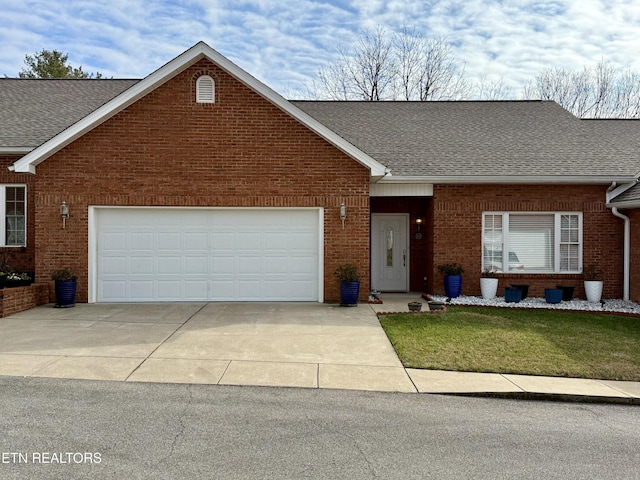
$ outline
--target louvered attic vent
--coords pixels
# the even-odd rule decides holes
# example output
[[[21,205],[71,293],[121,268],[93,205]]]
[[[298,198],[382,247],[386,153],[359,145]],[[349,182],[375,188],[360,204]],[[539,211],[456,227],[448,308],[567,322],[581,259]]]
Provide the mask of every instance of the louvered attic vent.
[[[215,86],[213,78],[206,75],[204,75],[199,77],[196,83],[196,101],[199,103],[215,103]]]

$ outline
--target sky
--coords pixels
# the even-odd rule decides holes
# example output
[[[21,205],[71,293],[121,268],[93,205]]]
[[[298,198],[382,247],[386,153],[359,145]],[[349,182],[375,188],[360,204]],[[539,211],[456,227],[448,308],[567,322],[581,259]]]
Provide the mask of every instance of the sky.
[[[339,46],[352,45],[362,29],[380,26],[389,32],[398,31],[404,26],[415,29],[427,37],[444,37],[452,44],[452,54],[464,67],[468,80],[502,81],[511,89],[511,98],[521,98],[522,84],[546,67],[580,70],[604,60],[623,70],[629,68],[640,72],[640,0],[150,0],[0,0],[0,76],[16,77],[24,65],[24,57],[46,49],[68,52],[70,65],[115,78],[143,78],[198,42],[203,41],[273,89],[289,98],[302,98],[319,69],[337,59]]]

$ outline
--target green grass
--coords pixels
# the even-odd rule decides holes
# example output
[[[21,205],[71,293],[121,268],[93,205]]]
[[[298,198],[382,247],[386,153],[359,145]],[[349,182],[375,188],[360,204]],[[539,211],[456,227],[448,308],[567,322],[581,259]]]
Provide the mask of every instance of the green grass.
[[[618,380],[640,381],[640,318],[617,315],[578,312],[448,306],[448,312],[441,314],[391,314],[381,316],[379,320],[405,367],[414,368],[525,374]]]

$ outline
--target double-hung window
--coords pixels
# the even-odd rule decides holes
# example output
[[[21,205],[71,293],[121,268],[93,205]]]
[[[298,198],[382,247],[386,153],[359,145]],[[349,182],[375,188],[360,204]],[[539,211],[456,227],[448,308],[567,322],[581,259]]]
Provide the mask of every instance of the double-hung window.
[[[26,187],[23,185],[0,185],[0,213],[4,219],[0,228],[0,246],[26,246]]]
[[[547,212],[541,213],[519,212],[484,212],[483,217],[483,270],[518,273],[580,273],[582,266],[582,214],[574,212]]]

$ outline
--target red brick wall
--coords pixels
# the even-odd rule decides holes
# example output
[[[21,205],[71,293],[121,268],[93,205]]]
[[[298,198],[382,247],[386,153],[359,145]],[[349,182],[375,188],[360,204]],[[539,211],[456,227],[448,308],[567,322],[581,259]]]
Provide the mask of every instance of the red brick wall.
[[[33,284],[29,286],[0,289],[0,318],[17,313],[48,303],[49,299],[49,284]]]
[[[640,302],[640,268],[637,267],[640,265],[640,209],[637,209],[624,212],[631,219],[630,226],[631,233],[630,250],[630,299],[636,302]]]
[[[369,171],[206,60],[202,60],[37,166],[36,231],[37,258],[36,263],[38,281],[46,281],[52,270],[68,266],[79,273],[77,300],[81,302],[87,301],[87,277],[88,205],[302,207],[324,207],[325,223],[325,302],[339,301],[338,284],[332,273],[340,263],[353,262],[359,266],[362,276],[362,298],[366,299],[369,288]],[[195,104],[195,80],[200,73],[210,74],[216,81],[216,104]],[[63,230],[59,215],[59,205],[63,200],[69,204],[71,216]],[[339,220],[340,202],[347,204],[348,215],[344,231]]]
[[[429,227],[429,214],[431,210],[431,199],[423,197],[371,197],[371,213],[409,213],[410,217],[410,238],[409,242],[410,252],[410,283],[409,287],[411,291],[420,292],[427,289],[423,278],[428,276],[428,260],[430,257],[429,238],[431,234]],[[424,221],[419,231],[422,235],[421,239],[415,238],[418,231],[416,220],[419,216]]]
[[[442,185],[434,187],[433,215],[433,263],[430,277],[436,280],[428,286],[433,293],[444,294],[442,275],[437,272],[437,265],[458,261],[466,269],[463,278],[463,295],[480,295],[479,283],[482,261],[481,233],[483,211],[574,211],[583,213],[583,265],[596,264],[604,271],[604,298],[622,298],[622,288],[623,222],[612,215],[605,205],[606,186],[537,185],[527,186],[479,185],[453,186]],[[513,274],[501,274],[499,289],[514,283],[530,284],[530,296],[543,296],[544,288],[560,285],[576,286],[575,296],[585,298],[581,275]]]
[[[30,174],[20,174],[9,171],[7,168],[20,158],[20,156],[4,156],[0,155],[0,184],[25,184],[27,188],[27,243],[26,247],[0,247],[0,261],[6,261],[14,271],[23,272],[33,272],[35,269],[35,238],[34,207],[35,203],[34,176]]]

